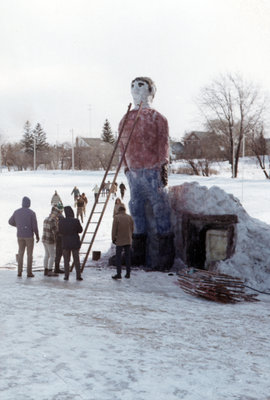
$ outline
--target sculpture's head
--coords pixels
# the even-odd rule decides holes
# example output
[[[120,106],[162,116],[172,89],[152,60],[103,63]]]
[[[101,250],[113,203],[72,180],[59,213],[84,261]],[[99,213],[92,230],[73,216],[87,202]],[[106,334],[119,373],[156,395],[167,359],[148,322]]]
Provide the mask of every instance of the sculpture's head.
[[[149,107],[152,102],[156,92],[156,87],[152,79],[147,77],[136,77],[131,83],[131,92],[133,99],[135,107],[138,107],[141,102],[143,103],[143,107]]]

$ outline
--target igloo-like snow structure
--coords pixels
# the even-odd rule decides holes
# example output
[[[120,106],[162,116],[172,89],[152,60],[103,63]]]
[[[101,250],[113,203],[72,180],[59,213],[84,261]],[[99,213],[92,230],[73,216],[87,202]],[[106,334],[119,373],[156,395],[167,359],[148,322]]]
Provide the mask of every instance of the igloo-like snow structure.
[[[257,219],[250,217],[237,198],[218,187],[214,186],[209,189],[194,182],[168,188],[172,212],[172,222],[175,235],[176,253],[175,266],[185,265],[186,261],[183,255],[184,249],[185,232],[183,231],[187,214],[195,220],[201,216],[203,221],[208,219],[204,217],[209,216],[209,221],[214,219],[210,216],[218,216],[213,220],[219,221],[218,229],[221,229],[222,218],[217,217],[226,215],[230,218],[224,218],[225,223],[224,230],[228,229],[232,229],[233,239],[230,249],[231,252],[226,259],[215,262],[215,270],[244,279],[249,285],[261,290],[269,290],[270,286],[270,226]],[[211,223],[207,222],[210,228],[216,228]]]

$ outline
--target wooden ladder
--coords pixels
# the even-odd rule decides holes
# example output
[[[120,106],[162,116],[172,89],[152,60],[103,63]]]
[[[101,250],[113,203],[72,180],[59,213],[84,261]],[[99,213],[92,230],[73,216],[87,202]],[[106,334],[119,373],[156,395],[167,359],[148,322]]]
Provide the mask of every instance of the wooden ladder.
[[[110,189],[109,194],[104,195],[106,196],[105,201],[102,201],[101,193],[108,175],[110,169],[123,132],[131,107],[131,103],[130,103],[121,129],[105,173],[102,181],[88,220],[85,227],[81,239],[80,260],[84,259],[81,263],[81,272],[83,272],[97,234],[100,225],[112,192],[115,183],[122,164],[131,138],[140,114],[142,107],[142,102],[140,105],[135,118],[120,160],[117,168],[114,173],[114,177]],[[71,272],[74,266],[74,261],[71,268]]]

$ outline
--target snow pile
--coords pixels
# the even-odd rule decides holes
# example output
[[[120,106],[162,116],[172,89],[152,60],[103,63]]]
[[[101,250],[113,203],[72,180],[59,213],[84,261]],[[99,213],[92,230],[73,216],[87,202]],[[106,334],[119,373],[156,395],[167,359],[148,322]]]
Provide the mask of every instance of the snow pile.
[[[270,226],[263,222],[249,216],[242,206],[239,200],[232,195],[227,193],[219,187],[213,185],[209,190],[206,186],[201,186],[196,182],[192,182],[170,188],[170,196],[171,204],[174,215],[173,221],[179,225],[179,218],[185,213],[208,215],[215,215],[232,214],[237,215],[239,221],[236,227],[237,236],[235,254],[229,259],[219,262],[218,267],[219,271],[244,279],[249,285],[262,290],[270,289],[270,250],[269,246],[270,240]],[[174,226],[175,230],[179,230],[179,226]]]
[[[41,234],[43,219],[49,214],[51,197],[56,188],[65,205],[73,205],[72,189],[75,185],[88,196],[87,213],[88,217],[94,201],[93,186],[102,181],[103,171],[29,171],[0,174],[1,208],[0,241],[1,245],[0,282],[1,345],[0,350],[1,369],[0,384],[1,400],[59,400],[63,399],[134,400],[179,399],[192,400],[211,399],[225,400],[246,399],[266,400],[269,396],[269,362],[270,342],[269,319],[269,296],[259,294],[261,302],[223,305],[187,295],[176,283],[178,277],[162,273],[133,270],[131,280],[114,281],[110,278],[116,269],[104,268],[109,254],[113,252],[110,235],[114,201],[109,201],[93,250],[101,251],[103,257],[91,268],[84,268],[83,282],[76,282],[74,270],[68,283],[61,276],[54,278],[45,277],[42,272],[44,252],[42,243],[35,244],[34,253],[35,278],[17,277],[15,258],[17,250],[16,230],[8,224],[8,219],[15,209],[20,207],[22,197],[26,195],[31,198],[32,208],[36,213]],[[257,250],[258,257],[265,256],[269,243],[268,226],[250,218],[235,198],[228,196],[220,190],[208,190],[195,184],[185,184],[195,180],[208,187],[216,185],[237,197],[241,197],[241,184],[239,180],[218,176],[208,178],[171,174],[168,184],[183,187],[179,205],[183,202],[185,208],[191,207],[193,212],[200,212],[201,208],[208,208],[207,213],[217,213],[218,206],[224,212],[236,213],[239,218],[239,247],[246,238],[246,250],[237,249],[234,259],[239,272],[240,264],[251,256],[251,247],[258,244],[262,250]],[[259,177],[244,181],[244,206],[250,215],[270,224],[269,202],[270,188],[269,181],[262,178],[259,170]],[[127,186],[125,175],[121,173],[118,180]],[[128,189],[123,202],[128,206],[129,196]],[[188,206],[185,201],[189,196],[192,200]],[[258,266],[256,273],[263,270]]]

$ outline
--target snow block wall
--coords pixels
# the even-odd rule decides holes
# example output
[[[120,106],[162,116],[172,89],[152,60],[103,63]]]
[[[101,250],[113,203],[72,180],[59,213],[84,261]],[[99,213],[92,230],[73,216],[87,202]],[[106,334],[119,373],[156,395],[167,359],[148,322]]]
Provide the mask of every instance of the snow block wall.
[[[270,225],[249,216],[237,198],[218,187],[214,186],[209,189],[194,182],[168,188],[172,214],[172,224],[177,243],[182,243],[176,239],[182,236],[182,223],[183,215],[187,213],[206,215],[216,215],[233,214],[238,217],[238,222],[236,225],[236,242],[235,251],[231,258],[217,262],[216,269],[220,272],[228,274],[243,279],[249,285],[261,290],[269,290],[270,286]],[[181,261],[176,259],[175,263],[179,265],[183,264]],[[180,250],[176,248],[176,254]]]

